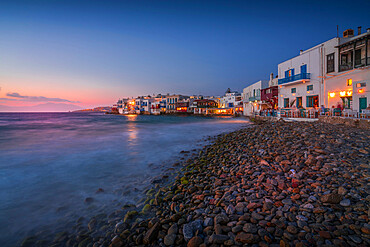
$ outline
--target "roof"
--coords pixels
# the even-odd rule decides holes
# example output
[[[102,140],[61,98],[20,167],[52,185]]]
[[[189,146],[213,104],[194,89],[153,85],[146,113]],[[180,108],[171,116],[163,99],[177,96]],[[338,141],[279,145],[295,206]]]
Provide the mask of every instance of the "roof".
[[[335,47],[341,47],[345,45],[349,44],[361,39],[365,38],[366,36],[370,36],[370,32],[367,32],[362,34],[349,38],[347,38],[344,42],[337,46]]]

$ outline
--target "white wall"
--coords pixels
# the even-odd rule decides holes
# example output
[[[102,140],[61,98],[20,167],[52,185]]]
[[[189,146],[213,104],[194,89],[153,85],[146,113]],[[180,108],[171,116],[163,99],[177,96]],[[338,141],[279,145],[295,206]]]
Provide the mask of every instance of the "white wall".
[[[254,97],[253,94],[253,90],[255,90],[255,92],[256,96],[260,96],[260,90],[269,86],[269,81],[265,80],[261,80],[243,89],[242,100],[243,98],[243,115],[248,116],[252,115],[253,112],[257,110],[258,110],[258,104],[255,105],[255,102],[249,102],[249,97]]]
[[[328,103],[325,107],[331,108],[332,105],[337,106],[338,102],[342,103],[339,92],[344,91],[352,91],[352,109],[358,111],[359,111],[359,98],[366,97],[368,106],[370,103],[370,67],[368,66],[366,67],[352,70],[346,73],[342,73],[330,78],[325,79],[326,90],[325,88],[325,94],[327,98]],[[360,82],[366,82],[366,87],[363,87],[364,91],[363,93],[358,93],[359,87],[358,89],[356,84]],[[347,80],[352,78],[352,86],[347,86]],[[333,93],[332,92],[336,93],[334,97],[330,97],[329,93]]]
[[[302,97],[302,105],[305,109],[307,106],[307,97],[318,95],[319,97],[319,105],[325,105],[326,101],[326,97],[324,97],[324,81],[323,77],[326,73],[326,55],[334,53],[335,64],[334,67],[336,72],[338,68],[338,58],[336,45],[338,45],[338,38],[334,38],[314,47],[304,51],[299,55],[278,65],[278,78],[281,79],[285,78],[285,71],[292,69],[294,69],[294,74],[296,75],[301,73],[301,66],[307,63],[307,73],[310,73],[310,79],[303,80],[279,85],[279,107],[284,107],[284,99],[288,97],[290,103],[294,101],[294,105],[296,105],[296,97]],[[308,85],[313,85],[313,90],[307,90]],[[296,88],[296,93],[292,93],[292,88]]]

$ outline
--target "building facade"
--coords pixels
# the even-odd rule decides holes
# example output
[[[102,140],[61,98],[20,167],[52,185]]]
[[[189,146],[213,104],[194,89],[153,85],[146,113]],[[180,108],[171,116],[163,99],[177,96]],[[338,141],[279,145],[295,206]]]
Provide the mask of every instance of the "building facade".
[[[261,89],[266,88],[268,87],[269,83],[269,81],[265,80],[261,80],[257,82],[256,82],[249,86],[243,89],[243,97],[242,95],[243,101],[243,115],[246,116],[251,116],[253,113],[258,111],[260,107],[261,95]]]
[[[338,68],[331,66],[329,71],[324,71],[324,67],[326,67],[327,63],[335,62],[337,56],[335,47],[339,44],[339,38],[334,38],[305,51],[301,51],[299,55],[278,65],[278,76],[279,98],[278,105],[282,108],[289,108],[293,107],[302,108],[309,108],[318,107],[321,105],[325,105],[324,88],[324,77],[326,73],[336,73]],[[328,61],[327,58],[331,58]]]
[[[176,104],[179,102],[184,102],[188,100],[189,98],[189,96],[179,95],[168,95],[166,98],[166,112],[169,113],[175,113],[176,111]]]
[[[325,78],[325,84],[326,106],[329,108],[340,106],[339,107],[360,112],[369,105],[370,91],[369,89],[370,85],[370,29],[368,29],[366,33],[361,34],[361,29],[359,28],[357,36],[349,35],[348,32],[353,34],[353,30],[347,30],[343,33],[348,35],[347,36],[340,40],[340,44],[336,47],[337,51],[337,63],[334,64],[337,70],[333,73],[327,74]],[[326,70],[331,69],[327,67]]]

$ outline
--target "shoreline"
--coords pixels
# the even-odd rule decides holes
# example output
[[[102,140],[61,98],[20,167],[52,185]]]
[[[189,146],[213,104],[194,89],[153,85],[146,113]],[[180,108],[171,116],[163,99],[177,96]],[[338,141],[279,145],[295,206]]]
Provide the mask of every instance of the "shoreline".
[[[152,191],[169,184],[173,182],[175,177],[186,162],[197,156],[200,150],[214,142],[214,138],[224,134],[211,135],[203,136],[203,138],[193,142],[193,148],[187,149],[171,154],[172,157],[157,164],[150,163],[149,166],[159,170],[152,176],[147,181],[145,186],[139,190],[125,191],[131,195],[136,194],[134,201],[120,204],[115,201],[110,202],[113,206],[110,210],[87,216],[80,216],[69,222],[64,227],[60,225],[57,230],[53,230],[53,228],[37,231],[30,232],[27,236],[16,241],[12,246],[93,246],[89,243],[97,242],[102,236],[106,241],[105,245],[108,246],[111,240],[111,237],[104,237],[109,233],[113,234],[116,225],[120,223],[125,218],[127,211],[132,216],[131,211],[136,211],[145,219],[149,217],[147,210],[145,208],[145,214],[142,214],[143,207],[149,203],[148,196],[152,196]],[[94,196],[85,198],[86,207],[93,206]],[[103,185],[102,188],[98,188],[95,194],[103,194],[106,192]],[[250,122],[246,122],[241,128],[250,124]],[[123,197],[127,194],[122,194]]]
[[[307,246],[326,245],[331,246],[366,245],[370,244],[370,228],[368,220],[370,196],[365,189],[369,168],[369,130],[347,129],[343,126],[333,126],[323,123],[291,123],[278,122],[272,123],[255,124],[230,133],[218,135],[196,155],[177,165],[182,167],[174,178],[166,175],[169,182],[162,184],[156,183],[153,188],[145,191],[147,199],[139,205],[126,205],[127,213],[116,215],[109,221],[109,227],[99,225],[98,221],[91,220],[87,225],[91,232],[100,227],[99,234],[85,234],[56,239],[53,244],[63,243],[67,246],[182,246],[241,246],[245,244],[257,244],[264,246]]]

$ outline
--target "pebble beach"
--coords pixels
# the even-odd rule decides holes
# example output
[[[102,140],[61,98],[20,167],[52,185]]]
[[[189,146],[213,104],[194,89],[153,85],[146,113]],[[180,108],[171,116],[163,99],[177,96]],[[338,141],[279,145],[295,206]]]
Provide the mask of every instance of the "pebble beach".
[[[369,206],[370,190],[368,181],[370,164],[370,129],[349,128],[343,125],[331,125],[319,122],[276,122],[258,123],[228,134],[217,136],[213,143],[207,146],[196,155],[177,165],[175,176],[164,175],[153,183],[153,187],[146,191],[146,200],[137,205],[127,205],[110,215],[102,215],[91,219],[87,225],[80,224],[75,233],[63,233],[58,235],[50,245],[57,246],[110,246],[114,247],[125,246],[321,246],[370,246]],[[32,240],[26,239],[23,245],[27,246]]]

